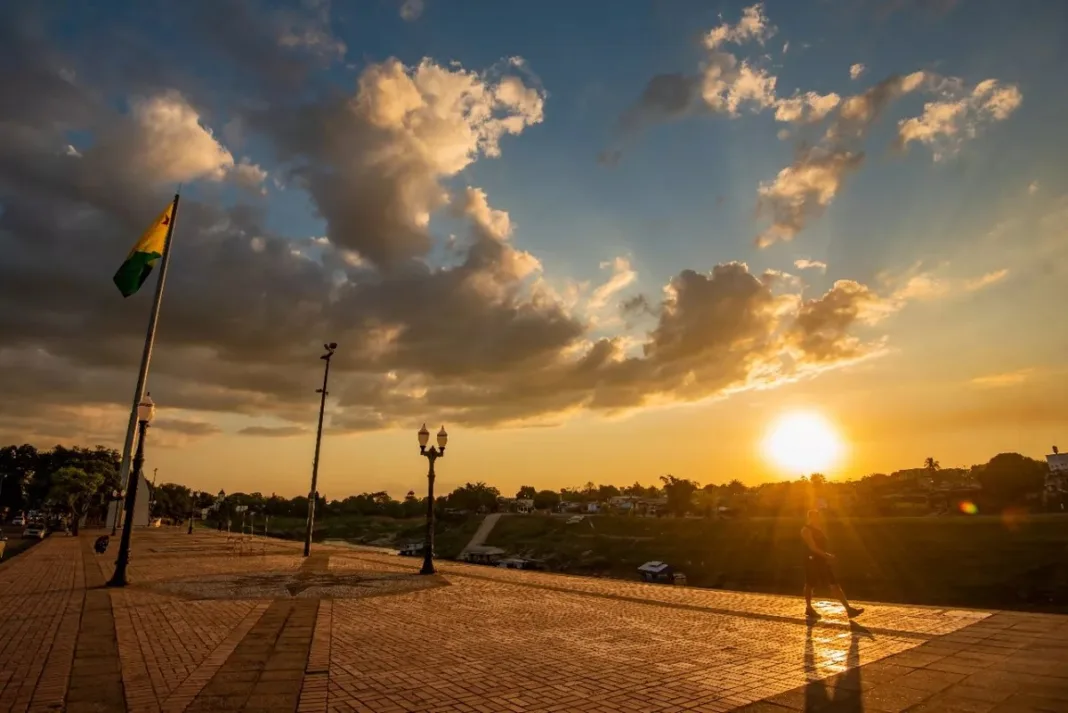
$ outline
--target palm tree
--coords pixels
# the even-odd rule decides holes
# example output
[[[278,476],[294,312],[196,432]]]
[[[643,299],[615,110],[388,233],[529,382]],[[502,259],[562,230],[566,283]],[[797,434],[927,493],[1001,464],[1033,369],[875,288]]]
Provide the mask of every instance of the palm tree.
[[[932,473],[940,469],[940,465],[939,461],[932,457],[927,457],[924,462],[924,468]]]

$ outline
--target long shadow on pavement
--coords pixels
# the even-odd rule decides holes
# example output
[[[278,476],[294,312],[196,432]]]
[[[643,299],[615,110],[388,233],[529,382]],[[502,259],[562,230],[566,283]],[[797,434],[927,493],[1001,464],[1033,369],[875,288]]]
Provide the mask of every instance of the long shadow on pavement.
[[[861,696],[862,684],[859,651],[859,640],[863,637],[874,639],[874,635],[863,626],[850,621],[850,642],[845,661],[847,668],[843,673],[830,679],[815,680],[807,684],[804,690],[804,711],[811,713],[862,713],[863,707]],[[804,656],[804,671],[810,675],[819,675],[816,657],[816,647],[813,641],[813,626],[807,626]],[[833,681],[832,685],[828,687],[828,680]]]

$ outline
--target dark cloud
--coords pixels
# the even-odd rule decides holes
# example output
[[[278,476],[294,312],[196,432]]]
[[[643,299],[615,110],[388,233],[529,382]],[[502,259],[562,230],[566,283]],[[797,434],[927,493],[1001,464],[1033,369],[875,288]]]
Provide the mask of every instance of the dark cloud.
[[[700,99],[701,76],[689,76],[679,73],[657,75],[650,79],[636,103],[629,108],[620,119],[619,128],[622,133],[631,133],[652,124],[680,118],[692,112]]]
[[[167,432],[172,432],[189,436],[200,437],[214,435],[222,432],[222,429],[211,423],[203,421],[164,418],[153,421],[152,428]]]

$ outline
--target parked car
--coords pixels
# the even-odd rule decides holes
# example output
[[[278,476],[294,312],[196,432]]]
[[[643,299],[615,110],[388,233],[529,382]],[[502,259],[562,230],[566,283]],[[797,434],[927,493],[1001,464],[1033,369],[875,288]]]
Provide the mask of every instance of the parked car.
[[[43,539],[45,536],[46,530],[43,524],[31,524],[23,530],[22,537],[27,538]]]
[[[25,526],[25,520],[23,516],[19,515],[14,518],[11,523],[14,526]]]

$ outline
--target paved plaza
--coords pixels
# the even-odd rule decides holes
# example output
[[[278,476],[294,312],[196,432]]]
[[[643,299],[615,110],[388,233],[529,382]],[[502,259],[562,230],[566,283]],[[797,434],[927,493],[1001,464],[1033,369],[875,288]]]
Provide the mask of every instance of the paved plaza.
[[[173,713],[184,711],[416,712],[465,713],[557,711],[741,711],[767,713],[798,711],[941,711],[965,713],[1068,712],[1068,617],[871,604],[856,625],[850,625],[837,605],[822,603],[825,619],[809,626],[799,598],[667,586],[443,563],[435,577],[417,575],[419,562],[368,550],[320,545],[305,560],[297,543],[233,538],[209,531],[135,530],[129,587],[118,591],[102,586],[113,570],[117,537],[104,557],[92,552],[93,532],[79,538],[55,536],[0,566],[0,713],[30,711]]]

